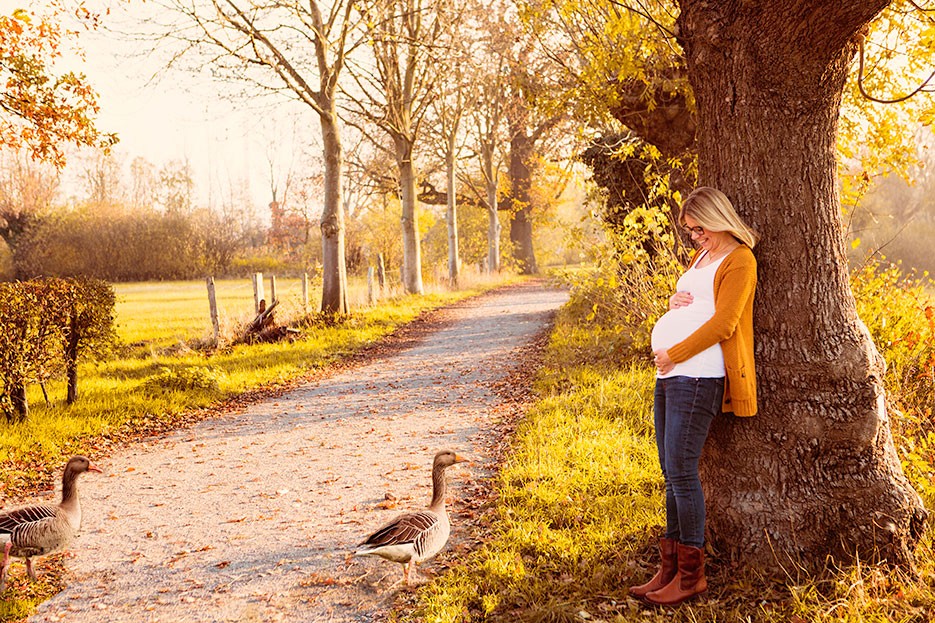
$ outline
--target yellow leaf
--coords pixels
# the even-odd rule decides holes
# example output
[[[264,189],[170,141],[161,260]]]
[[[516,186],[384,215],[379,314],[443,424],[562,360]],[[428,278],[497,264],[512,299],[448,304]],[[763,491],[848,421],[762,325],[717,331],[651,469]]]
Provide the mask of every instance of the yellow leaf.
[[[920,123],[926,126],[931,126],[935,125],[935,109],[930,108],[923,110],[920,114],[919,119]]]
[[[855,249],[859,247],[861,243],[861,239],[859,238],[855,238],[851,243],[852,250],[853,249]]]

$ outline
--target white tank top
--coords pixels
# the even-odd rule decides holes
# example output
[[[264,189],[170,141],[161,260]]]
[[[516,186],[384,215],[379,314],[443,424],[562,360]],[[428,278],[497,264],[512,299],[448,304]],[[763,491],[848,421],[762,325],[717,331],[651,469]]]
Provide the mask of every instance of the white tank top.
[[[689,305],[667,311],[656,323],[651,334],[652,351],[665,350],[684,340],[712,318],[715,312],[714,297],[714,278],[717,270],[725,256],[701,268],[697,267],[697,262],[680,277],[677,283],[677,291],[684,291],[693,295],[693,302]],[[657,373],[657,378],[667,378],[677,376],[684,376],[696,378],[717,378],[725,376],[723,353],[720,344],[715,344],[685,361],[679,363],[668,373],[664,375]]]

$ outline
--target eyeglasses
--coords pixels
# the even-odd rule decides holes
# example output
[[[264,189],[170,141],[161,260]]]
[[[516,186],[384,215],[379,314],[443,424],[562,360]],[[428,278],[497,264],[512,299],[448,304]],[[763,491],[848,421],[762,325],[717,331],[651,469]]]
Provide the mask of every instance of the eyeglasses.
[[[687,236],[698,235],[703,235],[705,232],[704,228],[700,226],[690,227],[684,226],[683,230]]]

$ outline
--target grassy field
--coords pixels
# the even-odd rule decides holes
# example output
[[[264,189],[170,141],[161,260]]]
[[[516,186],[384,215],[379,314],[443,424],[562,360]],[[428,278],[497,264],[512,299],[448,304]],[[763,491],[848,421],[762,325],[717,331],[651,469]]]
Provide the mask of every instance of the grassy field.
[[[150,282],[119,284],[115,285],[117,297],[117,324],[118,336],[124,344],[144,346],[157,350],[170,348],[189,341],[208,338],[212,335],[206,281],[178,281],[174,282]],[[250,279],[216,280],[215,285],[222,335],[228,335],[254,317],[253,285]],[[304,314],[301,279],[277,279],[277,298],[281,300],[276,313],[281,318],[289,318]],[[351,308],[359,309],[365,306],[367,298],[367,283],[360,279],[350,279],[348,298]],[[308,294],[310,311],[316,311],[320,306],[321,290],[310,285]],[[267,277],[264,288],[267,298],[270,293],[270,281]]]

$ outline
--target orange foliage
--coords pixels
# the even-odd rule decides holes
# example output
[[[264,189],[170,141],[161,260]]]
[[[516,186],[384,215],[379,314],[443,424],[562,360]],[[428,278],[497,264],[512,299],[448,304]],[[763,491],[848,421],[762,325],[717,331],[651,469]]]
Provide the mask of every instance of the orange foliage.
[[[0,14],[0,146],[16,149],[26,147],[34,158],[62,167],[66,160],[61,146],[66,143],[101,147],[106,150],[117,141],[116,135],[100,133],[93,122],[99,110],[96,92],[90,87],[84,74],[70,72],[59,75],[51,73],[50,66],[62,53],[63,41],[75,37],[77,33],[64,29],[58,21],[67,11],[61,0],[53,0],[48,6],[49,15],[41,15],[31,10],[18,9],[8,16]],[[89,28],[96,27],[99,17],[80,4],[74,10],[77,17]]]

